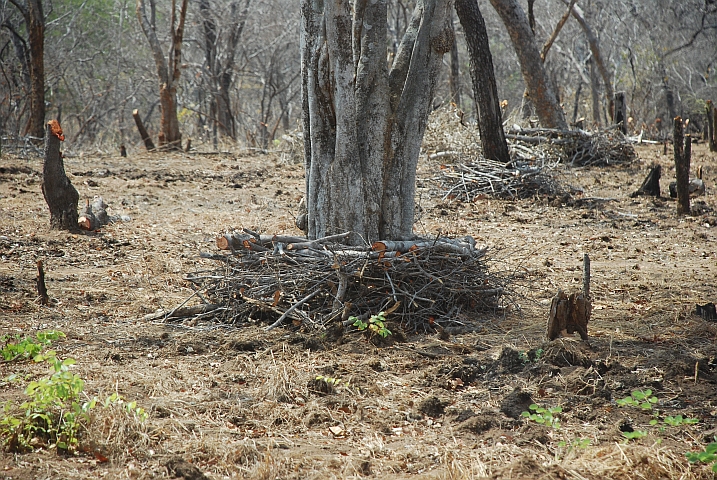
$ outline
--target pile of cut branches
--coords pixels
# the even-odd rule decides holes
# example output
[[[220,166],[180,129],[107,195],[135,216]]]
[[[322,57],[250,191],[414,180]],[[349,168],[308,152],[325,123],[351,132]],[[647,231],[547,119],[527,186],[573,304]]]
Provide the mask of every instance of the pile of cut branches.
[[[473,201],[482,195],[500,198],[527,198],[537,195],[559,195],[565,193],[564,189],[554,177],[549,168],[536,166],[524,161],[514,161],[509,164],[488,160],[480,159],[468,164],[458,164],[442,167],[441,175],[435,178],[444,192],[443,199],[457,199],[465,201]]]
[[[580,130],[560,130],[539,128],[525,129],[513,128],[506,133],[512,160],[507,164],[485,159],[477,150],[473,155],[461,148],[429,154],[429,160],[436,160],[448,157],[456,163],[447,163],[441,166],[441,174],[432,179],[439,183],[443,192],[443,198],[455,198],[471,202],[482,195],[500,198],[527,198],[539,195],[553,196],[566,194],[569,190],[558,181],[556,173],[560,164],[572,166],[599,166],[627,164],[637,158],[632,144],[617,131],[607,130],[593,133]]]
[[[524,129],[515,127],[506,132],[506,137],[513,145],[522,144],[530,149],[548,145],[554,148],[555,153],[562,163],[573,166],[597,166],[618,165],[630,163],[637,157],[631,142],[626,138],[614,127],[594,132],[590,132],[583,130],[564,130],[541,128]]]
[[[332,322],[354,323],[353,317],[364,320],[380,312],[390,313],[390,319],[413,331],[460,324],[461,312],[485,312],[498,310],[504,297],[507,279],[488,272],[486,249],[477,248],[472,237],[457,239],[439,238],[408,241],[381,241],[365,246],[348,246],[338,242],[347,239],[349,234],[336,235],[312,241],[301,237],[261,235],[244,229],[241,233],[227,234],[217,239],[217,246],[231,254],[202,254],[221,263],[216,269],[193,272],[185,278],[195,285],[197,295],[212,307],[197,308],[193,314],[199,317],[213,316],[226,323],[237,325],[254,321],[269,323],[268,330],[285,323],[323,328]]]

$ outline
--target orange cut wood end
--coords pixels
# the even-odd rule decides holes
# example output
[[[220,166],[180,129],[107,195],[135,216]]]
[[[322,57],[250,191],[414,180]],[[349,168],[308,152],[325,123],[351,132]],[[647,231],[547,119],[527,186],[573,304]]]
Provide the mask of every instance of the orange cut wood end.
[[[372,250],[377,251],[385,251],[387,248],[386,244],[383,242],[377,241],[372,244]]]
[[[49,127],[50,125],[51,134],[57,137],[60,141],[64,141],[65,139],[62,129],[58,121],[53,119],[48,122]]]
[[[230,243],[229,241],[226,237],[222,236],[221,237],[217,237],[216,242],[216,246],[221,250],[226,250],[230,249]]]

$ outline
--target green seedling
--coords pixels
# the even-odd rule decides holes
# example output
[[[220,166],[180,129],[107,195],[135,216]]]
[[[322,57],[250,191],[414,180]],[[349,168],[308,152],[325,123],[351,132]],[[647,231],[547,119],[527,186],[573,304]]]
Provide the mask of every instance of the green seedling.
[[[34,338],[27,337],[23,338],[18,335],[6,335],[0,336],[0,344],[4,344],[0,352],[5,361],[12,361],[33,358],[42,352],[42,350],[54,341],[65,337],[64,332],[55,331],[37,332]]]
[[[558,444],[559,447],[569,447],[569,450],[576,448],[585,449],[590,445],[591,441],[589,438],[574,438],[568,446],[567,441],[560,441]]]
[[[686,453],[686,457],[690,463],[695,463],[700,462],[708,464],[713,464],[711,468],[713,472],[717,473],[717,442],[713,442],[708,444],[704,450],[700,452],[690,452]]]
[[[521,416],[540,424],[548,425],[556,429],[560,429],[560,422],[556,415],[562,411],[562,407],[551,407],[547,408],[541,407],[536,404],[532,404],[528,407],[530,411],[525,411],[521,413]]]
[[[632,392],[630,396],[617,400],[617,404],[620,406],[631,406],[645,410],[653,410],[653,404],[655,404],[659,401],[658,398],[652,395],[652,390],[648,389],[646,390],[636,390]]]
[[[700,420],[697,418],[684,418],[681,414],[676,416],[666,416],[663,421],[667,425],[677,427],[687,424],[687,425],[692,424],[697,424]]]
[[[79,434],[91,421],[90,411],[97,406],[98,401],[96,397],[85,401],[81,400],[85,383],[78,375],[70,371],[70,367],[75,364],[75,360],[71,358],[60,360],[52,349],[34,356],[35,362],[47,362],[50,366],[50,376],[29,382],[24,392],[30,399],[16,405],[12,401],[5,402],[0,420],[0,440],[12,451],[32,450],[37,446],[50,446],[65,451],[76,451],[79,444]],[[147,417],[147,413],[134,402],[125,403],[119,395],[114,394],[104,401],[105,408],[120,403],[128,413],[136,416],[143,422]]]
[[[316,377],[316,380],[323,381],[330,385],[334,387],[343,387],[347,388],[350,386],[349,381],[345,381],[341,379],[335,378],[320,375]]]
[[[370,316],[368,323],[354,316],[348,318],[353,321],[353,325],[360,331],[368,331],[374,335],[378,335],[383,338],[393,334],[386,326],[385,312],[380,312],[379,314]]]
[[[648,435],[648,432],[643,430],[635,430],[631,432],[623,432],[622,435],[628,440],[639,439],[643,438]]]

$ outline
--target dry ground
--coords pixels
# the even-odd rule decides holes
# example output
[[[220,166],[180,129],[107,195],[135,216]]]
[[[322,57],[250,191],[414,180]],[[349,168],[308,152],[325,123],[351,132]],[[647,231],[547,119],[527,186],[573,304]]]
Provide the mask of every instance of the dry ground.
[[[220,478],[572,478],[714,478],[708,467],[688,464],[683,453],[702,449],[714,436],[717,417],[716,325],[693,314],[695,304],[717,301],[716,156],[697,144],[692,165],[704,165],[708,188],[697,215],[678,218],[671,199],[631,198],[653,161],[663,164],[663,190],[675,172],[672,162],[659,145],[638,147],[640,159],[628,167],[565,169],[561,181],[583,190],[582,198],[604,199],[565,204],[559,198],[510,201],[483,199],[470,204],[441,201],[429,179],[439,168],[429,161],[420,164],[422,217],[416,231],[427,234],[471,235],[492,249],[493,267],[511,271],[515,277],[513,304],[503,316],[469,315],[464,329],[447,338],[408,332],[407,341],[378,349],[358,333],[348,332],[338,341],[329,341],[318,333],[287,328],[265,333],[258,324],[233,329],[210,322],[187,324],[143,321],[146,314],[180,304],[191,292],[182,276],[196,269],[214,267],[213,261],[198,258],[200,252],[215,252],[214,236],[234,228],[247,227],[267,233],[297,233],[292,223],[303,188],[303,169],[274,155],[178,155],[90,156],[66,158],[66,168],[83,199],[101,194],[116,214],[131,216],[131,221],[112,224],[98,233],[76,235],[48,230],[48,212],[40,191],[42,161],[3,157],[0,161],[0,333],[30,334],[43,329],[61,329],[68,337],[55,345],[59,356],[78,360],[73,370],[86,380],[86,394],[103,398],[115,391],[145,408],[150,416],[144,424],[99,410],[81,441],[87,452],[65,457],[43,447],[31,453],[0,453],[0,478],[165,478],[173,476]],[[590,326],[590,346],[573,339],[548,343],[543,339],[549,302],[558,289],[573,290],[579,287],[583,252],[592,257],[594,311]],[[699,417],[699,424],[663,428],[649,425],[650,415],[615,403],[637,388],[654,390],[660,415]],[[45,376],[45,366],[16,362],[0,364],[0,402],[21,400],[24,384],[1,381],[12,373]],[[560,429],[552,429],[518,417],[532,400],[544,407],[562,406]],[[44,259],[52,305],[45,307],[35,303],[35,261]],[[326,395],[309,387],[318,374],[343,380],[349,383]],[[648,436],[626,443],[620,429],[647,430]]]

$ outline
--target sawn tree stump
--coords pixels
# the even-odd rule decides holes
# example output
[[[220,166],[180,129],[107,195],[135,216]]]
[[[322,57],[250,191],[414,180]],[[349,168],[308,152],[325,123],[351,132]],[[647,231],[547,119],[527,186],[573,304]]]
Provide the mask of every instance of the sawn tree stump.
[[[46,124],[43,175],[43,181],[41,187],[44,197],[50,209],[50,224],[52,229],[78,231],[78,206],[79,194],[66,176],[63,159],[60,149],[60,142],[65,140],[60,125],[56,120],[52,120]]]
[[[554,340],[559,337],[578,332],[583,341],[588,341],[587,327],[591,315],[592,307],[590,296],[590,260],[587,254],[584,255],[583,276],[583,291],[569,295],[569,296],[560,289],[553,299],[551,305],[547,327],[547,336],[549,340]]]

